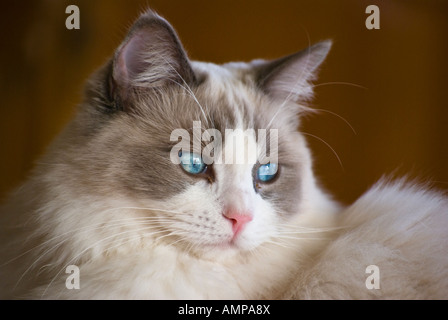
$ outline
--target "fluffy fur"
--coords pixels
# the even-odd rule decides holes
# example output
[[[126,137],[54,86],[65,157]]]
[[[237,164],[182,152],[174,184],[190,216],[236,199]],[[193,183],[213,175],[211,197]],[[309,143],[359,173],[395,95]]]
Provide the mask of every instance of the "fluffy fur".
[[[89,299],[273,299],[448,298],[448,256],[446,251],[448,222],[448,200],[444,195],[400,181],[393,183],[380,182],[349,208],[342,208],[320,189],[313,174],[311,155],[304,138],[297,130],[300,114],[309,110],[303,105],[312,93],[311,81],[330,48],[331,42],[322,42],[293,55],[276,60],[218,65],[189,61],[172,27],[162,18],[150,11],[140,17],[110,61],[89,79],[84,100],[77,115],[51,146],[26,183],[14,193],[1,209],[0,258],[0,298]],[[227,129],[249,130],[245,144],[234,150],[229,138],[224,136],[221,149],[216,148],[218,157],[248,151],[248,157],[259,160],[265,143],[257,133],[257,129],[278,129],[278,145],[272,151],[278,152],[279,173],[272,183],[257,182],[256,163],[235,164],[215,163],[204,174],[193,176],[169,159],[173,143],[190,148],[190,144],[169,139],[174,130],[181,128],[191,133],[193,121],[201,121],[201,131],[211,128],[223,133]],[[380,268],[380,289],[366,289],[366,267],[373,264]],[[75,264],[80,270],[80,289],[68,290],[66,268]],[[251,217],[240,233],[234,233],[229,212]]]
[[[339,215],[340,234],[332,240],[310,267],[299,273],[289,291],[283,298],[308,299],[448,299],[448,256],[447,252],[448,234],[448,198],[442,194],[430,190],[425,186],[412,183],[406,183],[404,179],[394,182],[383,179],[352,205],[344,210]],[[366,270],[369,265],[377,265],[380,274],[379,289],[367,289],[365,283],[369,275]]]

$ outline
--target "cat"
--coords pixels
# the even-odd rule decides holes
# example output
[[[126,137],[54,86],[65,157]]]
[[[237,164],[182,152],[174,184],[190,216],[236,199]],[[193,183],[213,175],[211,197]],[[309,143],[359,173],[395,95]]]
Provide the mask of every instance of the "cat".
[[[312,155],[299,128],[301,115],[313,111],[306,106],[313,93],[313,81],[331,46],[330,40],[317,43],[297,53],[272,61],[260,60],[219,65],[189,60],[175,31],[168,21],[150,10],[140,16],[110,60],[89,79],[77,114],[40,159],[29,178],[2,206],[0,218],[0,298],[7,299],[411,299],[448,299],[448,200],[444,194],[414,183],[383,179],[352,205],[344,207],[323,191],[313,173]],[[240,163],[215,161],[218,157],[242,154],[253,160]],[[368,269],[372,264],[377,277],[370,283]],[[232,144],[234,136],[239,137],[244,132],[244,144]],[[212,146],[212,161],[202,152]],[[222,135],[205,135],[211,128]],[[229,129],[235,136],[223,134]]]

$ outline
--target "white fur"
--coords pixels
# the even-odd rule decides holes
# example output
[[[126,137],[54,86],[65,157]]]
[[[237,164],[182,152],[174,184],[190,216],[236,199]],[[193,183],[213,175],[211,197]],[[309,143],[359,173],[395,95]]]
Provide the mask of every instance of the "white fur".
[[[420,186],[400,180],[394,183],[380,182],[352,205],[340,213],[339,224],[342,228],[338,236],[334,238],[316,261],[309,268],[298,274],[288,293],[282,298],[317,299],[448,299],[448,199],[443,195]],[[366,273],[366,269],[370,264],[379,267],[379,289],[368,289],[365,283],[370,273]]]
[[[230,252],[211,255],[210,259],[199,258],[168,245],[142,245],[139,251],[135,253],[135,246],[129,246],[130,251],[115,252],[109,256],[99,256],[81,265],[81,290],[66,290],[63,282],[67,275],[63,272],[59,275],[61,280],[35,290],[35,297],[49,298],[152,299],[230,299],[259,298],[342,299],[367,299],[371,298],[394,299],[447,299],[448,282],[447,227],[448,201],[440,194],[400,182],[392,184],[379,183],[351,206],[339,213],[341,230],[332,237],[317,259],[302,258],[299,254],[307,240],[289,242],[295,249],[272,245],[264,245],[252,257],[243,259]],[[366,267],[373,264],[378,266],[381,273],[379,290],[365,288]]]

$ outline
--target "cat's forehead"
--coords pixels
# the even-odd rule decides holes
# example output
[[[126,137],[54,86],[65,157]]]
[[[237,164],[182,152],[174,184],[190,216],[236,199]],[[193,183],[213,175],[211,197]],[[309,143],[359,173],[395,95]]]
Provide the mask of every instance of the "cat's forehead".
[[[212,63],[194,62],[192,64],[195,71],[202,80],[197,92],[199,100],[203,100],[207,102],[207,111],[215,116],[222,117],[230,128],[246,128],[257,129],[266,125],[257,120],[261,112],[256,113],[264,108],[262,105],[267,103],[256,89],[250,76],[250,71],[247,64],[243,63],[230,63],[223,65],[217,65]]]
[[[250,77],[251,73],[251,69],[249,64],[242,62],[235,62],[218,65],[218,64],[193,61],[191,63],[193,68],[198,75],[206,77],[206,83],[210,86],[217,90],[228,90],[233,88],[237,92],[242,89],[241,85],[247,85],[252,82]]]
[[[203,130],[216,129],[221,133],[224,139],[226,129],[254,130],[257,139],[258,129],[278,129],[289,133],[287,126],[281,124],[283,118],[280,113],[276,113],[277,109],[272,99],[266,96],[254,83],[249,64],[243,63],[229,63],[222,65],[200,62],[192,62],[192,67],[199,80],[197,84],[191,85],[185,82],[166,87],[159,95],[148,95],[144,98],[135,100],[141,105],[141,114],[145,120],[145,123],[150,125],[149,129],[157,129],[157,136],[170,137],[173,130],[180,129],[192,131],[196,123],[200,121],[200,126]]]

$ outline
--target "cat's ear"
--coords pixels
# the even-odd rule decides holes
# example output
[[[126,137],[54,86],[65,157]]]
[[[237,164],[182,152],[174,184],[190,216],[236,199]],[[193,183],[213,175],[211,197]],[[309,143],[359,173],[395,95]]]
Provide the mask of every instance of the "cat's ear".
[[[318,68],[328,54],[332,44],[331,40],[325,40],[294,54],[275,60],[266,62],[254,61],[255,81],[260,88],[268,94],[276,98],[286,100],[296,101],[309,98],[312,94],[312,87],[309,82],[315,79]]]
[[[153,12],[149,10],[139,18],[134,24],[125,40],[120,46],[115,53],[112,65],[112,70],[110,82],[110,90],[112,96],[119,95],[121,100],[126,100],[132,91],[139,90],[145,90],[155,88],[159,88],[166,85],[178,83],[182,85],[187,84],[193,84],[196,80],[195,75],[190,65],[187,55],[178,38],[175,31],[167,21]]]

